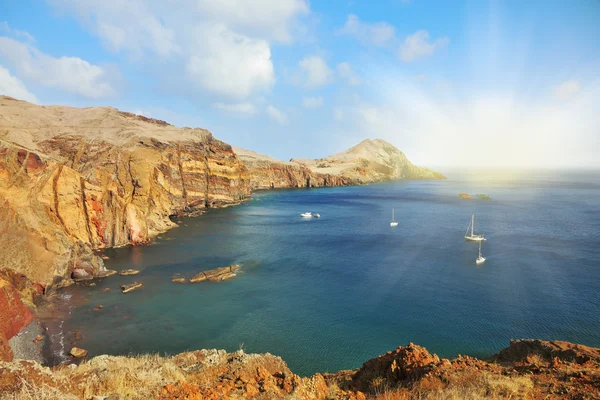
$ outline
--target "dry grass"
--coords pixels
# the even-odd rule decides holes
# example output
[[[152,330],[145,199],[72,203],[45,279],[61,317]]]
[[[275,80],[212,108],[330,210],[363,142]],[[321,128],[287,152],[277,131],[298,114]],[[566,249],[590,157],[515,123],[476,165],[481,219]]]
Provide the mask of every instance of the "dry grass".
[[[66,379],[71,379],[77,386],[77,391],[86,399],[98,394],[105,395],[117,393],[126,398],[156,398],[162,387],[168,383],[172,383],[181,380],[185,380],[184,374],[171,360],[157,355],[139,355],[135,357],[98,357],[80,365],[74,371],[69,368],[64,368],[57,371],[56,377]],[[77,381],[79,377],[81,378],[79,384]],[[73,379],[74,375],[78,378]]]
[[[376,396],[376,400],[404,400],[409,399],[432,400],[467,400],[490,399],[525,399],[529,397],[530,392],[533,387],[533,383],[529,377],[511,377],[483,372],[468,371],[452,376],[451,381],[446,385],[425,380],[419,383],[411,389],[403,389],[393,390]]]
[[[21,387],[20,392],[8,394],[0,394],[0,398],[3,400],[54,400],[58,399],[65,400],[78,400],[77,396],[65,393],[55,388],[45,385],[33,384],[23,379],[21,381]]]

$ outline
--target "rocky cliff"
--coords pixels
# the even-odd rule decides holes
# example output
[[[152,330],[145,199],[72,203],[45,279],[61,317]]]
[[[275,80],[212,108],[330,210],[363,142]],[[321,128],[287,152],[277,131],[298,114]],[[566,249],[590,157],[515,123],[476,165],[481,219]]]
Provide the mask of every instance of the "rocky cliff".
[[[402,152],[389,143],[381,139],[371,140],[367,139],[344,152],[332,155],[328,157],[316,160],[306,159],[293,159],[288,162],[281,161],[273,158],[240,148],[233,148],[250,171],[252,188],[257,189],[297,187],[307,187],[340,186],[362,184],[404,179],[445,179],[444,175],[425,168],[416,166],[410,162]]]
[[[176,214],[199,211],[206,208],[238,203],[250,194],[248,172],[229,145],[217,140],[206,130],[173,127],[165,122],[119,111],[111,107],[76,108],[53,106],[38,106],[0,95],[0,267],[23,273],[36,282],[48,285],[54,278],[75,274],[81,278],[105,273],[102,261],[93,254],[93,250],[110,247],[145,243],[158,234],[174,226],[169,217]]]
[[[315,172],[310,168],[302,164],[294,162],[286,162],[248,150],[235,147],[234,150],[240,159],[248,168],[250,176],[250,184],[253,190],[260,189],[312,187],[343,186],[351,185],[358,183],[351,179],[335,174]]]
[[[349,400],[378,399],[383,400],[418,399],[600,399],[600,349],[567,343],[530,340],[511,341],[510,346],[498,355],[487,361],[467,356],[459,356],[454,359],[443,359],[414,344],[403,346],[366,362],[358,369],[301,377],[293,373],[281,358],[268,354],[247,354],[242,351],[228,353],[222,350],[203,350],[184,353],[169,357],[150,355],[134,357],[99,356],[77,366],[45,368],[33,361],[0,362],[0,397],[14,399],[88,399],[92,398],[115,399],[282,399]]]

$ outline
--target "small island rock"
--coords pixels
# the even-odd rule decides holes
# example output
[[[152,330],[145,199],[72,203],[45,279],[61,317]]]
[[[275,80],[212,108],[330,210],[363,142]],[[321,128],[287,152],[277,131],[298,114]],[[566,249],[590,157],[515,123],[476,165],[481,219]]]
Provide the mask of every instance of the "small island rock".
[[[83,358],[87,356],[88,352],[87,350],[81,348],[75,347],[73,347],[70,352],[71,355],[76,358]]]
[[[139,274],[140,271],[135,269],[127,269],[119,272],[119,275],[124,276],[132,275],[136,275]]]
[[[133,282],[135,283],[121,285],[122,293],[128,293],[139,289],[143,287],[143,285],[142,284],[138,282]]]

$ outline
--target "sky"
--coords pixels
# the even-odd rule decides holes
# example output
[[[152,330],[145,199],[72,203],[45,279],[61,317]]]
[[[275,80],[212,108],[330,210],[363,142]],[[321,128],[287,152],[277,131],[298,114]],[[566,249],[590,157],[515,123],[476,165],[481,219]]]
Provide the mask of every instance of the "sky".
[[[170,122],[176,126],[204,127],[225,142],[285,160],[295,157],[319,158],[343,150],[367,138],[383,138],[400,149],[416,164],[428,166],[542,167],[600,167],[600,0],[489,1],[379,0],[0,0],[0,93],[42,105],[109,106]]]

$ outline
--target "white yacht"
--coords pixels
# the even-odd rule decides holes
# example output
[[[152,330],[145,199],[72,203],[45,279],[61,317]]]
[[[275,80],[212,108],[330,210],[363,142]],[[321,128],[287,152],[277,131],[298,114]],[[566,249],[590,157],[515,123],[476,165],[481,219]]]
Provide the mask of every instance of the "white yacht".
[[[312,218],[312,216],[313,216],[311,212],[307,212],[300,214],[301,217],[306,218]]]
[[[474,234],[474,215],[472,215],[472,218],[468,228],[467,229],[464,236],[465,240],[472,241],[477,241],[479,242],[485,240],[484,235],[482,234]],[[470,230],[470,235],[469,232],[469,228]]]
[[[476,264],[479,265],[485,262],[486,260],[486,258],[482,256],[481,249],[481,241],[479,241],[479,254],[477,259],[476,260]]]
[[[390,227],[394,227],[398,226],[398,222],[396,221],[395,220],[394,213],[394,209],[392,209],[392,219],[390,223]]]

